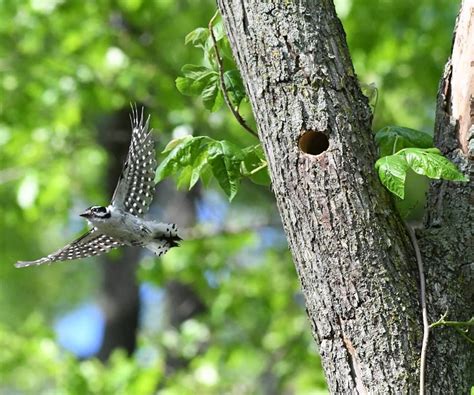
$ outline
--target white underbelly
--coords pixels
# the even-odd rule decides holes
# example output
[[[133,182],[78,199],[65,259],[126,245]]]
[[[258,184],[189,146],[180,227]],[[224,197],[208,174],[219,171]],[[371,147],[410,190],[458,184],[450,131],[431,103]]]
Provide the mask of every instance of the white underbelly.
[[[128,245],[138,244],[137,242],[147,241],[151,235],[150,229],[146,226],[146,222],[139,218],[129,215],[125,215],[117,218],[110,218],[110,220],[104,223],[95,224],[99,231],[110,236],[116,240]]]

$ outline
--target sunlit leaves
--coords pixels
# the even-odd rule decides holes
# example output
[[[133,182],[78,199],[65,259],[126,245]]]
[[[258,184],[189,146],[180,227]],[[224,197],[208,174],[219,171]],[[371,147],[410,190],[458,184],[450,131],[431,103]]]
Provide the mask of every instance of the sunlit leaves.
[[[442,179],[456,181],[468,181],[467,177],[462,174],[454,164],[442,155],[439,149],[435,148],[424,149],[408,148],[399,152],[405,159],[410,168],[417,173],[433,179]]]
[[[217,72],[204,66],[192,65],[186,65],[181,69],[185,77],[178,77],[176,80],[176,87],[182,94],[190,96],[201,96],[205,108],[211,111],[216,111],[221,107],[223,100],[219,85],[219,77]]]
[[[202,94],[203,90],[210,84],[211,79],[215,82],[217,82],[218,75],[215,71],[203,66],[191,65],[185,65],[181,70],[185,77],[178,77],[176,80],[176,86],[179,91],[183,94],[189,96],[197,96]]]
[[[196,47],[205,48],[205,45],[210,35],[209,29],[201,27],[198,27],[186,35],[185,40],[185,45],[190,44]]]
[[[467,178],[459,171],[455,165],[442,155],[438,149],[434,148],[429,148],[425,149],[419,148],[407,148],[399,151],[395,154],[383,157],[378,160],[375,165],[383,185],[391,192],[403,200],[405,193],[405,182],[408,169],[412,169],[415,173],[426,176],[432,179],[442,179],[454,181],[467,181]]]
[[[195,137],[188,136],[171,141],[162,153],[168,154],[162,161],[157,170],[155,181],[158,182],[170,175],[177,174],[178,186],[192,188],[200,178],[205,177],[210,172],[231,201],[238,192],[242,176],[249,176],[254,181],[261,184],[265,184],[266,163],[259,145],[249,147],[242,149],[234,144],[224,140],[218,141],[206,136]]]
[[[375,135],[375,139],[378,145],[381,158],[375,164],[380,179],[387,189],[403,200],[405,196],[405,184],[407,172],[410,169],[416,173],[432,179],[442,179],[454,181],[467,181],[466,177],[459,171],[455,165],[442,155],[438,149],[433,147],[433,140],[432,136],[424,132],[400,126],[388,126],[378,131]]]
[[[185,44],[190,44],[203,51],[202,65],[198,65],[188,64],[183,66],[181,71],[184,76],[178,76],[175,82],[177,88],[183,95],[201,97],[205,108],[213,112],[221,108],[224,102],[222,88],[218,70],[219,69],[213,41],[208,28],[199,27],[188,34],[185,39]],[[228,94],[232,105],[238,107],[246,95],[242,80],[239,72],[234,64],[227,39],[221,21],[218,21],[213,27],[214,34],[225,68],[223,75],[223,83]]]
[[[270,185],[270,180],[266,160],[261,144],[253,145],[242,150],[244,157],[241,168],[242,174],[250,178],[253,182],[257,184],[266,186]]]
[[[391,155],[379,159],[376,163],[376,167],[382,184],[391,192],[402,199],[404,198],[405,190],[405,184],[406,174],[409,167],[404,159],[397,155]]]
[[[253,146],[242,149],[227,141],[217,141],[206,136],[188,137],[172,141],[163,152],[168,154],[159,167],[156,174],[157,182],[171,174],[178,174],[178,186],[192,188],[200,178],[206,184],[211,173],[231,201],[237,194],[242,176],[247,176],[254,182],[259,184],[268,185],[269,181],[265,160],[260,146]],[[202,65],[188,64],[183,66],[181,70],[183,75],[176,78],[176,87],[183,95],[200,97],[205,108],[213,112],[218,110],[224,102],[224,98],[233,109],[237,109],[246,95],[243,83],[239,72],[235,67],[221,20],[215,23],[215,17],[212,17],[212,35],[209,28],[199,27],[188,33],[185,39],[185,43],[201,49],[203,54]]]
[[[203,101],[204,107],[212,112],[219,110],[223,103],[223,98],[222,93],[220,89],[218,77],[210,79],[209,83],[205,86],[201,93],[201,97]]]
[[[246,93],[244,87],[243,82],[241,78],[240,73],[237,69],[232,69],[234,70],[229,70],[224,73],[224,78],[225,86],[227,91],[231,97],[232,103],[238,107],[242,100],[246,97]]]

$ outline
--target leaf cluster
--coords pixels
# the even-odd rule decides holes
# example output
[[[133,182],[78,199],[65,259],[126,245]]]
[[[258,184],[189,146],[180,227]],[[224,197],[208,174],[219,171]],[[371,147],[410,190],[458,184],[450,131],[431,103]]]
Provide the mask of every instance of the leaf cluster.
[[[183,95],[201,97],[205,108],[213,112],[221,108],[224,102],[222,88],[220,84],[219,67],[213,39],[208,28],[199,27],[188,34],[185,39],[185,44],[190,44],[197,48],[201,49],[203,53],[202,65],[190,64],[184,65],[181,70],[183,75],[176,78],[176,87]],[[246,95],[241,76],[234,63],[227,38],[224,33],[222,22],[218,21],[212,28],[218,49],[221,55],[224,68],[223,77],[226,92],[227,92],[234,107],[238,108]]]
[[[379,146],[381,158],[377,160],[375,166],[382,184],[392,193],[402,199],[405,197],[405,184],[407,173],[410,169],[416,173],[432,179],[441,179],[455,181],[467,181],[467,177],[463,175],[453,163],[443,156],[439,149],[433,147],[432,136],[423,132],[399,126],[389,126],[382,129],[376,133],[375,138]]]
[[[263,151],[261,145],[253,145],[242,148],[226,140],[216,140],[206,136],[187,136],[171,141],[163,152],[166,156],[162,161],[157,171],[155,181],[159,182],[170,175],[176,175],[178,187],[185,187],[190,189],[200,180],[207,186],[213,177],[231,201],[237,195],[242,177],[247,177],[257,184],[266,185],[270,183]],[[232,107],[237,112],[242,100],[246,99],[246,94],[240,74],[234,63],[227,38],[223,29],[222,20],[207,28],[200,27],[193,30],[185,37],[185,44],[190,44],[202,50],[202,64],[186,64],[181,69],[183,76],[176,77],[176,87],[183,95],[200,97],[206,109],[212,112],[219,110],[227,97]]]
[[[215,140],[207,136],[187,136],[182,138],[173,140],[168,144],[163,153],[167,154],[166,158],[162,160],[157,170],[155,181],[159,182],[171,174],[176,174],[179,186],[191,189],[200,178],[204,185],[208,185],[212,177],[216,179],[219,185],[231,201],[238,192],[242,177],[246,176],[256,183],[268,185],[269,181],[263,152],[260,145],[254,145],[242,149],[227,140]]]

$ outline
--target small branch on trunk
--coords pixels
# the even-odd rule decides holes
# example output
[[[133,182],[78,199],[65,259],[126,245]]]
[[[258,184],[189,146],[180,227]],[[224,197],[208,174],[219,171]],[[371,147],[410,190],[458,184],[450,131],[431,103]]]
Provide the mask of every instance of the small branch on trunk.
[[[430,328],[433,328],[441,326],[448,326],[452,327],[465,339],[470,343],[474,345],[474,338],[471,338],[468,334],[468,328],[466,327],[474,326],[474,316],[468,321],[446,321],[445,318],[447,317],[448,311],[437,321],[431,324],[430,323]]]

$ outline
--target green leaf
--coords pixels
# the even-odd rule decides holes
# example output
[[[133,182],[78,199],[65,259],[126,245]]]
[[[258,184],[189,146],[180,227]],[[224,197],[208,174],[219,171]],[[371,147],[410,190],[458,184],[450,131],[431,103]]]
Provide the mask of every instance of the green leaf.
[[[200,179],[202,183],[205,187],[209,187],[211,183],[213,176],[212,170],[210,166],[208,165],[207,165],[203,167],[200,172]]]
[[[378,172],[379,177],[383,185],[391,192],[400,198],[404,200],[404,192],[406,173],[409,167],[404,158],[397,155],[391,155],[378,159],[375,165]]]
[[[224,80],[226,88],[231,98],[232,102],[234,106],[239,106],[241,102],[246,95],[243,83],[239,72],[236,68],[232,70],[229,70],[224,73]]]
[[[194,46],[204,48],[206,41],[208,38],[210,34],[208,28],[199,27],[187,34],[185,38],[185,45],[186,45],[190,43]]]
[[[225,34],[224,26],[223,25],[222,20],[220,20],[213,24],[213,31],[217,42],[226,37]]]
[[[177,187],[180,189],[187,188],[190,183],[193,171],[193,167],[191,166],[187,166],[183,168],[183,169],[179,174],[178,178],[177,179]]]
[[[252,182],[258,185],[267,186],[269,186],[271,183],[270,177],[268,172],[268,168],[266,165],[262,165],[256,172],[250,174],[248,177]]]
[[[204,89],[210,84],[211,80],[215,80],[217,77],[217,73],[213,70],[203,66],[189,64],[182,67],[182,71],[185,77],[177,77],[175,82],[177,88],[182,94],[190,96],[197,96],[201,95]]]
[[[210,172],[231,201],[238,191],[242,175],[240,170],[244,155],[242,149],[231,143],[226,141],[218,141],[205,136],[191,137],[193,136],[187,136],[183,138],[174,140],[169,143],[163,152],[168,155],[160,164],[156,172],[155,182],[159,182],[169,175],[174,174],[178,174],[178,187],[188,186],[192,188],[200,178],[204,181],[208,181]]]
[[[185,136],[183,137],[174,139],[169,142],[166,146],[162,153],[164,153],[168,152],[172,150],[177,146],[193,138],[192,136]]]
[[[225,68],[229,69],[235,69],[236,67],[231,47],[228,39],[226,35],[219,43],[219,47],[221,55],[225,64],[230,66]]]
[[[243,175],[248,177],[251,181],[257,184],[266,186],[270,185],[270,176],[269,178],[267,163],[263,151],[262,146],[259,144],[249,147],[248,147],[243,150],[244,158],[241,165],[241,171]]]
[[[174,148],[170,151],[165,159],[161,162],[156,171],[155,182],[158,183],[166,177],[179,171],[184,167],[192,164],[199,153],[202,146],[206,144],[206,139],[210,139],[204,136],[194,137],[187,136],[181,140],[176,144],[174,144]]]
[[[191,88],[194,82],[192,79],[184,77],[177,77],[175,81],[176,86],[179,92],[184,95],[191,96],[192,96],[200,94],[200,92],[197,92]]]
[[[375,165],[379,175],[380,180],[387,189],[402,199],[404,198],[404,191],[406,175],[408,169],[412,169],[415,173],[426,176],[432,179],[442,179],[454,181],[467,181],[468,179],[459,171],[455,165],[442,155],[440,151],[436,148],[429,148],[425,149],[419,148],[407,148],[399,151],[395,154],[383,157],[378,160]]]
[[[207,150],[203,150],[199,155],[193,164],[193,169],[189,184],[189,189],[191,189],[197,182],[202,175],[206,168],[206,166],[209,167],[208,164],[208,160],[209,154]]]
[[[462,174],[454,164],[442,155],[440,151],[436,148],[426,149],[412,148],[408,148],[401,151],[399,154],[404,157],[407,163],[413,171],[421,175],[424,175],[433,179],[442,179],[454,181],[468,181],[468,178]]]
[[[191,64],[185,64],[181,69],[181,70],[185,77],[187,77],[193,80],[196,80],[204,77],[208,75],[213,73],[216,74],[216,72],[208,67]]]
[[[227,40],[223,26],[222,21],[219,21],[214,23],[213,27],[213,31],[215,39],[217,43],[217,45],[221,44],[220,41],[224,39],[225,40]],[[208,52],[210,54],[213,50],[214,44],[213,39],[210,34],[210,31],[207,39],[204,45],[204,50]]]
[[[388,126],[378,131],[375,135],[375,139],[379,147],[381,157],[393,154],[404,148],[429,148],[433,147],[433,139],[431,135],[424,132],[408,128],[397,126]]]
[[[221,187],[227,195],[230,201],[234,198],[238,191],[241,177],[240,166],[243,158],[242,156],[241,149],[229,142],[225,141],[217,141],[209,147],[209,163],[212,169],[213,174]]]
[[[218,77],[216,76],[211,78],[205,88],[203,89],[201,94],[205,108],[213,112],[218,110],[222,106],[223,102],[223,98],[220,90]]]

